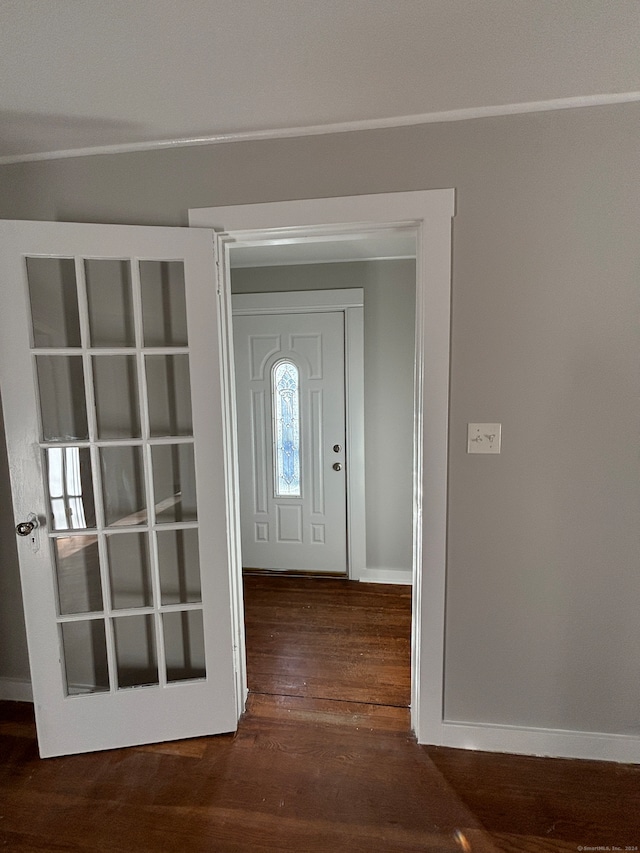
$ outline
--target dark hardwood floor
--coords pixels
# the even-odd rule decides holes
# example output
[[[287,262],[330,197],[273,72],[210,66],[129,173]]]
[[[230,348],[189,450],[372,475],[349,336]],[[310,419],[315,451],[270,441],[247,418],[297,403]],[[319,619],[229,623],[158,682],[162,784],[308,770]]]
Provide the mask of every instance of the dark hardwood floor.
[[[247,627],[250,694],[247,711],[234,734],[47,760],[38,759],[31,705],[0,702],[0,849],[11,851],[176,851],[329,853],[452,853],[456,851],[520,851],[530,853],[640,847],[640,766],[519,757],[417,746],[409,731],[408,690],[408,608],[408,591],[401,587],[371,587],[331,580],[247,578]],[[381,678],[375,676],[375,660],[380,659]]]
[[[250,691],[258,693],[338,700],[350,700],[380,705],[408,707],[410,703],[410,664],[411,590],[408,586],[363,584],[341,579],[248,574],[244,579],[247,646],[247,677]]]

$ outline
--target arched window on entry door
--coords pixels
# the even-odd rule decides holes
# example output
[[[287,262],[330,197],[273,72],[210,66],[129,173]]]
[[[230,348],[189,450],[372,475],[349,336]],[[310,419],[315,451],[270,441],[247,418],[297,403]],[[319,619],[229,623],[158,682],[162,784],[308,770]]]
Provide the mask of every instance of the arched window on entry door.
[[[293,362],[286,360],[281,360],[274,365],[272,372],[272,406],[274,425],[274,489],[276,497],[301,497],[300,460],[300,435],[299,370]]]

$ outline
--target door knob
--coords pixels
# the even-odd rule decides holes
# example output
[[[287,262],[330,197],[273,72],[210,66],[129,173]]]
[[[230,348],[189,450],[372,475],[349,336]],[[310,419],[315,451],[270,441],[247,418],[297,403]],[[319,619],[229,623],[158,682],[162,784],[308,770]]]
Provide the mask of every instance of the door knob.
[[[337,462],[333,464],[333,470],[338,471],[342,470],[342,464],[339,462]]]
[[[17,534],[22,537],[30,537],[31,545],[31,549],[34,553],[38,552],[40,547],[39,534],[40,521],[38,517],[35,513],[29,513],[26,520],[18,523],[15,529]]]
[[[35,525],[32,521],[20,522],[16,527],[16,533],[20,536],[27,536],[35,529]]]

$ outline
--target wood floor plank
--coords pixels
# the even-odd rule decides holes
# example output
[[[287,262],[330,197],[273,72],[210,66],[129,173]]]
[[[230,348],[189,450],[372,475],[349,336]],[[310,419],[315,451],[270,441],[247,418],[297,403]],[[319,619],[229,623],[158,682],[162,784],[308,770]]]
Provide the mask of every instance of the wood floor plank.
[[[409,734],[383,734],[370,728],[285,717],[279,721],[249,712],[236,736],[202,739],[206,746],[201,759],[133,749],[43,761],[34,758],[13,764],[11,774],[0,774],[0,798],[3,818],[0,824],[0,841],[9,840],[15,849],[43,849],[48,836],[64,849],[127,850],[203,850],[369,851],[377,849],[395,851],[458,850],[454,835],[458,826],[482,829],[458,800],[451,800],[438,772],[425,772],[424,760]]]
[[[640,766],[581,760],[568,760],[508,755],[429,747],[422,747],[429,759],[452,787],[465,792],[464,802],[491,833],[500,838],[506,849],[545,850],[545,847],[524,846],[520,847],[509,846],[518,835],[561,840],[581,846],[627,847],[640,846]]]
[[[38,759],[32,705],[0,701],[0,849],[22,853],[204,853],[461,853],[564,853],[590,847],[640,847],[640,767],[593,762],[546,759],[419,746],[409,731],[409,709],[380,702],[401,694],[409,701],[401,664],[407,667],[410,598],[405,587],[354,590],[336,579],[311,590],[294,578],[289,593],[284,585],[265,588],[266,578],[248,582],[247,637],[262,638],[262,648],[248,650],[253,669],[250,679],[263,678],[264,693],[252,693],[236,734],[44,760]],[[350,658],[354,650],[367,649],[368,666],[378,664],[378,678],[366,681],[371,670]],[[331,695],[277,695],[279,687],[297,685]],[[371,690],[367,701],[359,699],[360,691]],[[259,625],[263,612],[270,618]]]
[[[372,704],[408,707],[410,699],[411,590],[408,586],[363,584],[341,579],[247,575],[244,580],[248,686],[251,691],[302,697],[347,700]]]
[[[260,717],[273,721],[279,721],[286,718],[302,722],[336,724],[354,727],[365,727],[372,731],[388,733],[396,732],[405,736],[410,729],[410,713],[408,708],[367,704],[350,701],[341,701],[277,695],[252,693],[248,698],[247,711],[253,717]]]

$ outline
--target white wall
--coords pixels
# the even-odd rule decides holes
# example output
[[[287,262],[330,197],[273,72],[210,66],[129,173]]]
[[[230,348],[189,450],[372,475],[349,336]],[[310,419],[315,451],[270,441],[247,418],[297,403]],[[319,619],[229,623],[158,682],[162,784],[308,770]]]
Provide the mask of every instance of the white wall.
[[[232,271],[232,291],[238,293],[361,287],[364,291],[365,381],[365,425],[367,548],[367,569],[383,571],[391,577],[395,574],[404,583],[412,571],[412,498],[414,335],[415,321],[415,260],[393,260],[236,269]]]

